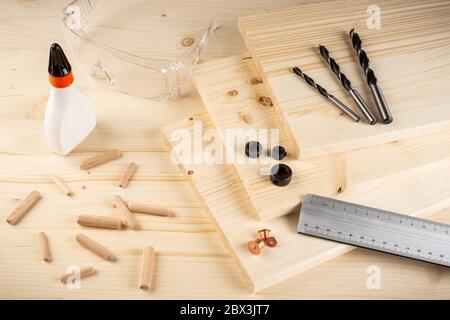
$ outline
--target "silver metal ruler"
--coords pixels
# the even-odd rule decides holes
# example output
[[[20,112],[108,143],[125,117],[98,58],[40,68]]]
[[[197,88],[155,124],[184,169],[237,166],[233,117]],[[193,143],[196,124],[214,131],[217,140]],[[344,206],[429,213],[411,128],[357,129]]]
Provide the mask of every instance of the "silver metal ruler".
[[[298,226],[298,232],[304,234],[375,250],[450,267],[450,225],[444,224],[378,209],[315,195],[309,194],[304,196],[302,204]]]

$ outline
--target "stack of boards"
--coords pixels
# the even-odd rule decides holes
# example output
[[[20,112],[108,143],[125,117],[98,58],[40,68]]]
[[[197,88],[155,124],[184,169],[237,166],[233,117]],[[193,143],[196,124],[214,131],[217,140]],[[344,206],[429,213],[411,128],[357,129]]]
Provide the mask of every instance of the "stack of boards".
[[[377,4],[381,11],[381,29],[367,28],[369,0],[307,4],[239,19],[239,27],[251,56],[233,57],[198,65],[194,73],[194,81],[207,110],[164,127],[163,132],[173,150],[180,147],[180,133],[184,133],[193,152],[205,152],[213,139],[209,133],[214,132],[215,142],[225,154],[243,153],[245,141],[225,144],[226,134],[232,130],[278,129],[280,144],[287,148],[288,156],[281,161],[289,165],[293,172],[292,182],[286,187],[275,187],[264,173],[270,164],[230,161],[219,163],[206,163],[195,158],[181,163],[216,224],[253,292],[257,292],[310,268],[351,250],[351,246],[297,234],[298,209],[304,194],[312,193],[415,216],[424,216],[450,206],[450,18],[450,2],[410,0],[398,2],[380,0]],[[359,33],[393,114],[394,122],[388,125],[378,124],[374,126],[350,121],[289,70],[294,66],[299,66],[348,106],[353,104],[317,52],[317,45],[325,44],[359,92],[374,105],[349,40],[348,31],[354,27]],[[247,242],[256,237],[256,230],[267,227],[278,240],[277,248],[264,250],[258,257],[247,250]],[[200,124],[203,135],[197,133]]]

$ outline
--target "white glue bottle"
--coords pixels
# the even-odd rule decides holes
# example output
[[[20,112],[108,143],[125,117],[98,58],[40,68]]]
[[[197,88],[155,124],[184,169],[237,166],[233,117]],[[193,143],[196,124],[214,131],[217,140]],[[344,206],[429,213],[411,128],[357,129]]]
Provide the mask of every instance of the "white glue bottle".
[[[73,83],[74,80],[70,65],[62,49],[58,44],[54,43],[50,47],[49,65],[48,69],[51,88],[50,93],[45,112],[45,134],[49,147],[55,152],[61,155],[66,155],[76,147],[82,140],[86,138],[96,125],[96,119],[95,110],[89,98],[81,92],[77,86]]]

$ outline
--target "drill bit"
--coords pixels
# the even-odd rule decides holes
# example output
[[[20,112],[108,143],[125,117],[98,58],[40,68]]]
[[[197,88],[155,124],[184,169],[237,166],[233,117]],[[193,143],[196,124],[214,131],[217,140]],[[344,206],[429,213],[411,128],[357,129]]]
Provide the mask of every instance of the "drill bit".
[[[355,122],[359,122],[360,118],[360,117],[349,108],[343,103],[334,96],[333,95],[328,93],[326,89],[315,83],[315,81],[307,75],[303,73],[301,69],[295,66],[292,70],[296,75],[302,78],[305,82],[311,86],[316,90],[324,97],[333,104],[350,118]]]
[[[375,100],[381,118],[383,123],[388,124],[392,122],[393,118],[386,101],[383,93],[377,83],[377,79],[373,71],[369,66],[369,60],[366,52],[362,48],[362,42],[358,34],[354,30],[354,28],[349,32],[353,47],[358,57],[360,65],[362,68],[367,80],[367,82],[371,90]]]
[[[344,89],[348,91],[350,95],[356,103],[359,108],[369,123],[369,124],[374,125],[377,121],[375,116],[372,111],[364,100],[359,93],[353,88],[352,88],[350,80],[346,76],[345,74],[340,71],[340,67],[332,57],[331,58],[329,52],[324,45],[319,46],[320,53],[329,66],[333,73],[336,75]]]

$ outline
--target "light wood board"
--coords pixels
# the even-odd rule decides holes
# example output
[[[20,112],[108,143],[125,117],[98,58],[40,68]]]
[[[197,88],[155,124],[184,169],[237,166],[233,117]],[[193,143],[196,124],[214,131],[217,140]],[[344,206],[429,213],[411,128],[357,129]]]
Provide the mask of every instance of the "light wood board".
[[[372,0],[357,1],[341,1],[301,5],[296,7],[239,18],[240,29],[252,57],[263,77],[279,114],[289,130],[289,134],[302,158],[312,157],[420,135],[450,127],[450,109],[447,104],[450,99],[450,36],[450,2],[412,0],[396,1],[382,0],[375,3],[380,8],[381,21],[380,29],[369,24],[369,30],[365,21],[371,21],[369,6],[375,4]],[[361,122],[355,123],[343,116],[327,101],[301,79],[291,72],[292,66],[298,66],[318,83],[349,106],[355,106],[349,96],[318,52],[318,44],[324,44],[353,84],[375,111],[375,105],[351,44],[348,32],[354,26],[359,33],[373,69],[392,112],[395,121],[391,124],[370,126]]]
[[[245,162],[240,162],[238,157],[232,158],[238,174],[260,218],[266,219],[291,213],[296,210],[304,194],[319,192],[323,194],[333,195],[370,185],[374,188],[383,186],[385,178],[396,175],[405,177],[416,175],[422,168],[444,161],[450,162],[450,130],[444,131],[407,139],[310,159],[298,160],[291,156],[280,161],[289,165],[293,171],[292,183],[284,187],[276,187],[270,181],[268,176],[261,173],[261,170],[270,168],[271,164],[267,164],[267,159],[258,162],[248,161],[243,152],[248,136],[231,145],[226,144],[231,154],[241,154]],[[294,154],[273,107],[264,106],[259,103],[259,97],[268,96],[263,83],[254,85],[251,81],[259,76],[250,58],[232,57],[208,62],[197,66],[194,72],[194,81],[214,126],[221,134],[223,141],[228,140],[227,133],[240,131],[251,134],[253,130],[279,130],[280,142],[287,150],[289,155]],[[205,131],[212,128],[208,121],[202,125]],[[269,150],[275,145],[269,141],[264,150]]]
[[[262,222],[257,219],[255,209],[241,183],[234,166],[229,164],[210,164],[196,163],[194,160],[197,155],[194,151],[192,155],[191,163],[181,163],[216,224],[234,257],[244,273],[252,290],[257,292],[289,278],[352,249],[350,246],[298,234],[296,230],[298,214],[287,215]],[[450,204],[450,163],[442,163],[433,169],[429,168],[413,177],[402,178],[394,177],[389,179],[384,187],[376,188],[368,187],[338,195],[336,198],[406,214],[423,216],[444,208]],[[207,114],[200,114],[163,127],[163,131],[169,143],[175,150],[180,142],[179,133],[183,130],[193,145],[201,143],[207,145],[202,136],[193,135],[195,120],[209,121]],[[256,231],[263,228],[271,229],[278,242],[278,247],[265,249],[260,256],[254,256],[247,250],[247,242],[255,237]]]
[[[194,90],[178,101],[157,102],[144,100],[118,93],[112,87],[93,81],[73,62],[75,81],[95,102],[98,124],[91,136],[70,157],[60,157],[49,152],[43,136],[43,118],[48,92],[47,64],[49,44],[56,41],[67,47],[61,33],[61,9],[69,1],[55,0],[5,0],[0,2],[0,34],[2,38],[0,49],[0,299],[320,299],[326,298],[357,299],[394,299],[398,298],[421,299],[448,299],[450,290],[450,271],[432,265],[361,249],[357,249],[259,293],[251,294],[239,268],[224,245],[219,233],[182,171],[170,163],[170,154],[162,142],[160,126],[187,117],[192,113],[205,112],[200,99]],[[201,58],[205,61],[242,53],[245,48],[237,29],[236,17],[294,5],[297,0],[229,0],[197,14],[219,17],[220,28]],[[121,191],[129,198],[173,207],[178,216],[172,219],[142,215],[137,217],[145,229],[138,232],[120,232],[80,228],[74,221],[80,213],[116,214],[110,206],[111,194]],[[145,293],[137,288],[141,245],[154,245],[159,251],[154,292]],[[15,228],[4,222],[10,209],[32,188],[42,191],[43,199]],[[98,275],[85,280],[79,290],[70,290],[60,284],[58,278],[71,264],[92,265],[99,269]],[[124,158],[95,169],[89,174],[78,171],[78,161],[98,151],[115,147],[124,152]],[[79,246],[73,237],[80,231],[105,245],[120,257],[115,265],[102,260]],[[49,265],[40,260],[36,234],[42,229],[48,234],[55,260]],[[134,161],[140,165],[128,188],[122,191],[115,185],[127,161]],[[51,170],[60,175],[76,193],[73,198],[64,197],[46,175]],[[381,289],[370,290],[366,287],[368,266],[378,265],[382,273]],[[434,220],[450,223],[450,210],[433,215]],[[176,6],[181,15],[190,2],[180,0]],[[155,11],[161,13],[161,6],[155,6]]]

